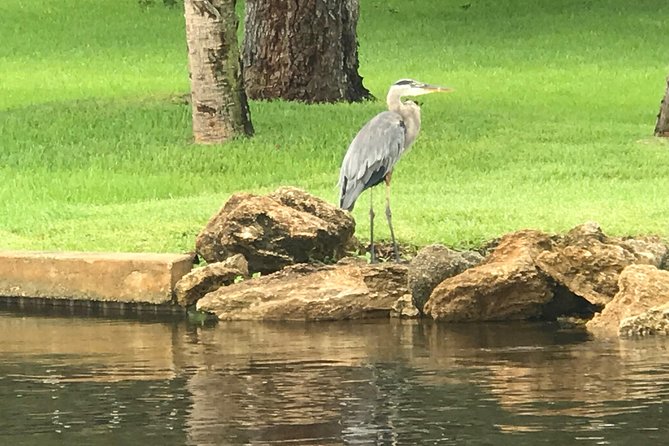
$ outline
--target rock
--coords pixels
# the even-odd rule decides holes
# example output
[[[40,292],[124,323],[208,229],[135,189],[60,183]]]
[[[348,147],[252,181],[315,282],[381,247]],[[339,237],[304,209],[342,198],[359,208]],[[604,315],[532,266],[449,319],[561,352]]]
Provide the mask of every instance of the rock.
[[[222,265],[232,269],[235,269],[239,271],[241,276],[245,278],[249,278],[250,274],[247,260],[242,254],[236,254],[232,256],[225,259],[222,263]]]
[[[555,245],[554,237],[539,231],[526,229],[505,235],[497,242],[495,247],[489,255],[485,258],[485,263],[505,262],[513,258],[522,258],[526,260],[534,260],[537,256],[546,251],[553,249]]]
[[[624,268],[638,261],[638,256],[615,240],[607,237],[596,223],[589,222],[573,228],[553,250],[543,252],[536,257],[537,266],[557,282],[563,285],[575,294],[584,298],[591,303],[600,307],[608,303],[618,291],[618,277]]]
[[[601,242],[605,241],[607,237],[603,232],[599,224],[592,221],[588,221],[571,229],[564,237],[564,243],[568,245],[577,243],[585,238],[593,238]]]
[[[639,238],[624,238],[616,242],[629,251],[635,256],[637,264],[645,264],[652,265],[660,269],[663,269],[665,265],[665,261],[669,252],[669,247],[658,237],[643,237]]]
[[[325,262],[334,261],[343,256],[347,244],[352,239],[355,227],[355,223],[350,214],[320,199],[298,189],[284,187],[267,196],[262,196],[247,194],[234,194],[217,214],[213,216],[196,240],[197,252],[209,263],[217,262],[235,254],[242,254],[247,259],[250,272],[272,273],[292,264],[315,261]]]
[[[237,254],[221,262],[212,263],[200,268],[194,269],[190,273],[185,275],[175,286],[175,294],[177,303],[182,306],[187,306],[194,303],[206,294],[224,286],[231,285],[238,277],[249,278],[248,264],[242,255]]]
[[[619,329],[619,335],[627,337],[632,336],[665,335],[669,335],[669,303],[662,306],[652,308],[636,316],[629,317],[622,320]]]
[[[208,294],[197,302],[197,310],[215,313],[220,320],[335,320],[377,317],[388,317],[392,307],[399,298],[408,293],[407,284],[407,266],[387,263],[373,265],[349,263],[344,264],[321,266],[306,264],[293,265],[273,274],[237,283],[217,290]]]
[[[421,314],[414,304],[412,298],[411,294],[405,294],[397,300],[391,309],[390,317],[405,318],[418,318]]]
[[[458,252],[439,244],[434,244],[421,249],[409,264],[408,283],[412,298],[413,305],[422,314],[424,306],[436,286],[444,280],[460,273],[468,268],[478,264],[483,260],[482,256],[475,252]]]
[[[632,265],[625,268],[620,275],[618,283],[619,291],[615,296],[606,306],[602,312],[598,314],[586,324],[587,329],[595,334],[613,336],[619,333],[622,321],[627,318],[640,315],[654,307],[659,307],[669,303],[669,271],[658,270],[654,265]],[[625,328],[626,332],[630,329]]]
[[[486,264],[475,267],[441,283],[433,292],[425,307],[425,313],[436,319],[451,321],[487,321],[537,319],[542,313],[542,306],[551,299],[552,295],[544,277],[530,264],[520,261],[507,263],[503,262]]]
[[[535,266],[533,257],[553,246],[552,238],[546,234],[536,231],[524,230],[504,236],[494,250],[484,262],[442,282],[435,288],[425,306],[424,312],[435,319],[450,321],[489,321],[531,319],[540,317],[544,305],[552,299],[552,292],[547,279]]]
[[[327,222],[335,222],[342,223],[343,227],[346,223],[350,224],[351,217],[339,208],[302,190],[292,187],[281,187],[267,196],[268,197],[290,208],[313,215]]]

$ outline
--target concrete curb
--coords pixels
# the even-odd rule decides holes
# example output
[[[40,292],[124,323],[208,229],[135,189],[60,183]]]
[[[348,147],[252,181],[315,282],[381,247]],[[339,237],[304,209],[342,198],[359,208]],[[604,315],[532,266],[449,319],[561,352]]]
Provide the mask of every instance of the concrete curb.
[[[144,304],[173,304],[174,285],[192,269],[194,254],[119,253],[62,252],[0,251],[0,298],[34,298],[46,300],[73,300]]]

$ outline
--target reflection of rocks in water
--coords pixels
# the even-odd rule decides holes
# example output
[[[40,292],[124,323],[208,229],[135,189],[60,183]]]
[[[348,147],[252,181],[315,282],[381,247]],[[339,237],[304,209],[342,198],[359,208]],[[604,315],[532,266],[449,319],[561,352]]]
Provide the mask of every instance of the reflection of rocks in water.
[[[36,317],[0,317],[0,331],[3,335],[3,341],[0,345],[0,357],[6,358],[11,355],[48,356],[53,357],[53,364],[83,369],[85,372],[74,377],[50,376],[38,376],[34,380],[56,380],[60,382],[109,382],[166,379],[172,379],[175,375],[172,346],[172,328],[165,324],[150,324],[132,321],[115,324],[105,320],[55,317]],[[138,362],[142,363],[143,367],[133,367]],[[66,357],[68,362],[59,364]]]
[[[191,369],[188,387],[193,403],[186,422],[189,442],[198,444],[220,437],[234,443],[304,442],[310,444],[388,444],[400,437],[410,444],[421,444],[424,438],[447,440],[472,438],[471,404],[484,396],[476,386],[463,382],[436,389],[423,381],[423,373],[433,374],[434,369],[424,371],[415,366],[414,360],[426,357],[424,327],[419,324],[395,322],[391,324],[254,324],[238,323],[224,324],[226,329],[200,330],[191,334],[191,340],[197,339],[197,344],[186,346],[190,353],[178,362],[204,363]],[[478,409],[485,420],[503,415],[496,404]],[[495,435],[496,428],[487,422],[476,428],[476,434]],[[444,410],[448,414],[450,431],[446,435],[437,424],[444,422]],[[443,405],[443,410],[424,411],[425,404],[433,408]],[[231,349],[215,349],[214,345],[226,345]]]
[[[196,443],[209,441],[212,437],[229,439],[235,442],[266,442],[284,439],[314,441],[319,444],[340,444],[342,433],[349,427],[370,422],[364,419],[374,413],[374,406],[381,401],[375,383],[375,369],[364,365],[371,361],[390,361],[397,356],[400,345],[396,336],[377,337],[378,325],[370,324],[285,324],[225,323],[225,329],[199,330],[195,333],[197,344],[187,345],[184,349],[188,354],[179,358],[179,362],[201,365],[191,369],[188,387],[192,395],[193,405],[187,422],[190,441]],[[350,409],[342,402],[350,401]],[[227,420],[224,426],[217,420]],[[224,344],[224,349],[213,348]]]
[[[669,342],[660,340],[593,342],[583,330],[563,330],[547,328],[544,324],[524,324],[442,326],[433,324],[429,337],[430,359],[423,361],[423,367],[435,366],[470,369],[470,373],[446,375],[446,379],[436,374],[425,379],[438,383],[472,382],[486,389],[507,410],[519,415],[600,417],[610,415],[629,413],[631,407],[657,404],[657,382],[669,383],[669,369],[657,369],[657,364],[667,363],[665,357]],[[639,369],[638,374],[630,374],[630,367]]]
[[[97,321],[60,318],[0,318],[0,326],[12,346],[0,345],[3,361],[0,372],[0,431],[6,434],[8,423],[25,423],[12,430],[20,435],[45,426],[35,424],[34,417],[19,417],[17,413],[39,414],[50,423],[56,412],[61,422],[77,421],[71,431],[112,426],[129,439],[144,433],[181,435],[178,444],[419,444],[480,444],[482,438],[490,444],[574,444],[574,437],[605,430],[607,440],[620,442],[620,425],[636,437],[623,444],[637,444],[639,438],[659,445],[667,430],[648,433],[642,428],[661,425],[669,388],[669,367],[665,356],[669,340],[607,341],[592,339],[583,330],[563,330],[556,324],[501,323],[497,324],[442,324],[426,321],[360,321],[329,323],[221,323],[215,328],[102,320]],[[73,382],[72,378],[91,376],[88,382]],[[110,375],[124,381],[104,382]],[[49,392],[60,399],[43,398]]]
[[[236,443],[304,442],[311,444],[379,444],[401,438],[409,444],[425,444],[425,439],[440,439],[448,444],[465,444],[483,436],[493,444],[503,444],[507,432],[521,433],[552,432],[544,437],[558,438],[563,445],[572,443],[574,433],[589,429],[583,423],[596,422],[606,415],[624,414],[658,399],[658,380],[666,390],[669,372],[658,372],[656,365],[663,363],[657,345],[613,344],[591,340],[583,330],[559,330],[556,324],[444,324],[395,321],[389,325],[377,323],[281,324],[226,323],[213,330],[192,330],[189,345],[177,350],[190,352],[176,362],[200,364],[189,369],[188,387],[193,403],[187,419],[189,442],[199,443],[222,437]],[[555,425],[571,425],[571,432],[554,433]]]
[[[658,400],[658,382],[669,384],[669,370],[658,370],[656,365],[664,363],[662,344],[593,341],[584,330],[561,330],[557,324],[500,323],[496,324],[443,324],[393,321],[390,325],[376,323],[282,324],[226,323],[216,329],[192,331],[191,345],[175,350],[190,352],[176,363],[200,364],[190,368],[188,386],[193,402],[188,422],[190,440],[197,443],[213,436],[237,439],[242,442],[268,442],[283,439],[310,441],[320,444],[340,444],[347,441],[374,444],[375,435],[412,431],[411,423],[419,418],[427,433],[448,414],[451,429],[465,437],[477,420],[495,420],[499,425],[483,424],[478,427],[493,439],[503,431],[524,432],[543,430],[553,417],[584,417],[591,419],[628,412]],[[519,423],[518,416],[536,416],[531,423]],[[324,434],[314,438],[316,430]]]

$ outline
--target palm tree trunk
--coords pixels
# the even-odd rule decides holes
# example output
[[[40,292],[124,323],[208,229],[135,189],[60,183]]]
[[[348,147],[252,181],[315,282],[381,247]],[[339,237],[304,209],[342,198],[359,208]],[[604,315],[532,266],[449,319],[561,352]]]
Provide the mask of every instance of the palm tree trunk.
[[[238,20],[235,14],[235,0],[184,0],[192,101],[193,135],[197,143],[220,143],[240,135],[251,135],[253,131],[246,95],[243,88],[238,45],[236,35]]]

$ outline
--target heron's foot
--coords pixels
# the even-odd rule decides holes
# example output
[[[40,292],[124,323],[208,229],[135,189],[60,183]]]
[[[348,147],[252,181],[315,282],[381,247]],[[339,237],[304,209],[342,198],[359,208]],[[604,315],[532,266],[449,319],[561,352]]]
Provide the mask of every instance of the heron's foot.
[[[386,241],[382,240],[373,244],[366,244],[359,253],[361,255],[365,255],[369,264],[380,264],[385,263],[406,264],[410,262],[406,256],[412,257],[412,253],[405,252],[405,248],[398,243],[396,248],[394,243],[390,240]],[[406,248],[410,250],[412,248]]]
[[[400,258],[399,248],[396,240],[393,233],[391,231],[393,248],[394,262],[396,263],[400,263],[401,259]]]

